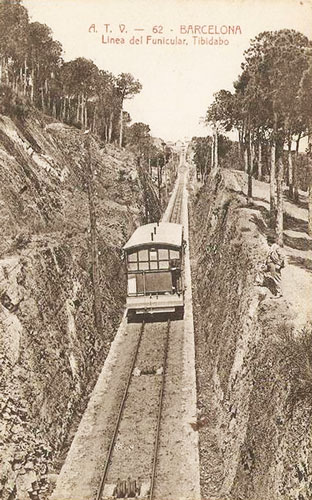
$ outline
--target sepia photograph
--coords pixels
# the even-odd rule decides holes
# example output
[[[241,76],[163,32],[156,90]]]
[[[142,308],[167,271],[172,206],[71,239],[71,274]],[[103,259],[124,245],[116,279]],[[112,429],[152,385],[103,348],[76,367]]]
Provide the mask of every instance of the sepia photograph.
[[[147,500],[312,500],[312,0],[0,0],[0,321],[0,500],[109,500],[127,498]]]

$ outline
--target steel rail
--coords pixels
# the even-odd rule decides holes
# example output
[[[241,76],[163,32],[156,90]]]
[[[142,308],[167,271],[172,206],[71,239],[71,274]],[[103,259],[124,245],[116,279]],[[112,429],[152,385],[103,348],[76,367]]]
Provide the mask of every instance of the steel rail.
[[[177,222],[181,217],[181,209],[183,194],[183,181],[180,181],[176,194],[175,199],[170,216],[169,220],[172,222]]]
[[[143,334],[145,323],[143,320],[141,327],[139,337],[131,366],[128,377],[126,386],[120,406],[118,415],[110,445],[108,452],[104,470],[102,474],[100,485],[99,485],[95,499],[97,500],[101,500],[102,495],[110,463],[112,454],[114,447],[120,424],[121,419],[128,393],[129,388],[131,381],[133,370],[134,370],[141,341]]]
[[[152,468],[151,484],[149,494],[149,500],[153,500],[155,486],[156,474],[157,463],[159,446],[160,438],[160,432],[161,420],[163,405],[164,393],[166,377],[167,366],[168,350],[169,339],[170,325],[170,319],[168,319],[167,324],[167,333],[164,352],[162,382],[160,390],[159,399],[158,413],[157,420],[156,435],[154,447],[153,465]]]

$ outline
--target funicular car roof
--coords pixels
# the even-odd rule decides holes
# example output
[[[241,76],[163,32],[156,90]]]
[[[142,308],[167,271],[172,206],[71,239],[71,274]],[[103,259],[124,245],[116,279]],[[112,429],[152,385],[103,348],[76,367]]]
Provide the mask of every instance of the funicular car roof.
[[[160,222],[159,224],[155,223],[146,224],[141,226],[136,229],[128,241],[124,246],[124,250],[127,251],[136,247],[145,246],[170,246],[181,247],[182,243],[182,238],[183,226],[180,224],[165,222]],[[153,240],[151,237],[151,233],[153,233]],[[154,228],[156,228],[156,233],[154,233]]]

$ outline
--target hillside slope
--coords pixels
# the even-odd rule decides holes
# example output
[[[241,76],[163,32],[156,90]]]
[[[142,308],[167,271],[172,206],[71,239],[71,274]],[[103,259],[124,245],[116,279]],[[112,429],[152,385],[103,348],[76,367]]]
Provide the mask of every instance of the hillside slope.
[[[268,231],[266,210],[258,204],[257,193],[254,204],[247,206],[244,186],[234,172],[225,172],[224,176],[218,176],[194,195],[192,216],[193,236],[192,260],[196,329],[196,352],[201,462],[201,485],[203,498],[238,500],[306,499],[312,496],[311,442],[312,337],[308,314],[298,319],[294,301],[289,301],[289,289],[294,282],[287,284],[292,275],[303,272],[302,261],[290,260],[282,274],[282,287],[285,292],[284,297],[276,299],[267,288],[257,286],[255,280],[258,265],[264,262],[269,248],[266,238]]]
[[[120,248],[135,226],[141,222],[144,213],[142,188],[137,173],[135,159],[131,153],[93,141],[91,150],[94,173],[94,186],[100,277],[100,300],[104,326],[100,332],[95,328],[93,309],[93,288],[91,274],[90,221],[84,137],[82,132],[34,112],[26,121],[13,121],[7,117],[0,115],[0,221],[2,232],[0,243],[0,352],[1,374],[0,409],[1,416],[0,497],[4,500],[11,498],[44,498],[49,486],[49,473],[57,467],[56,459],[68,444],[68,433],[78,412],[83,408],[100,370],[120,319],[125,296],[125,278]],[[152,205],[157,212],[157,200],[153,199]]]

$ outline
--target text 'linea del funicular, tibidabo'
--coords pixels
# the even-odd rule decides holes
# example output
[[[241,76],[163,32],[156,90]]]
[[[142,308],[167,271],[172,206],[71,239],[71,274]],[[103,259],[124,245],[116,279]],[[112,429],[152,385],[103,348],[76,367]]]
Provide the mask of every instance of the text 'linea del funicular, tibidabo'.
[[[108,29],[105,29],[106,33],[102,35],[102,44],[114,44],[119,45],[127,43],[131,45],[229,45],[229,36],[242,34],[242,30],[240,25],[190,25],[184,25],[178,26],[178,29],[166,28],[160,25],[154,26],[150,29],[141,28],[134,31],[146,32],[141,34],[136,33],[131,36],[123,33],[117,37],[112,34],[108,34]],[[111,25],[105,25],[106,27]],[[167,32],[169,36],[166,36]]]

